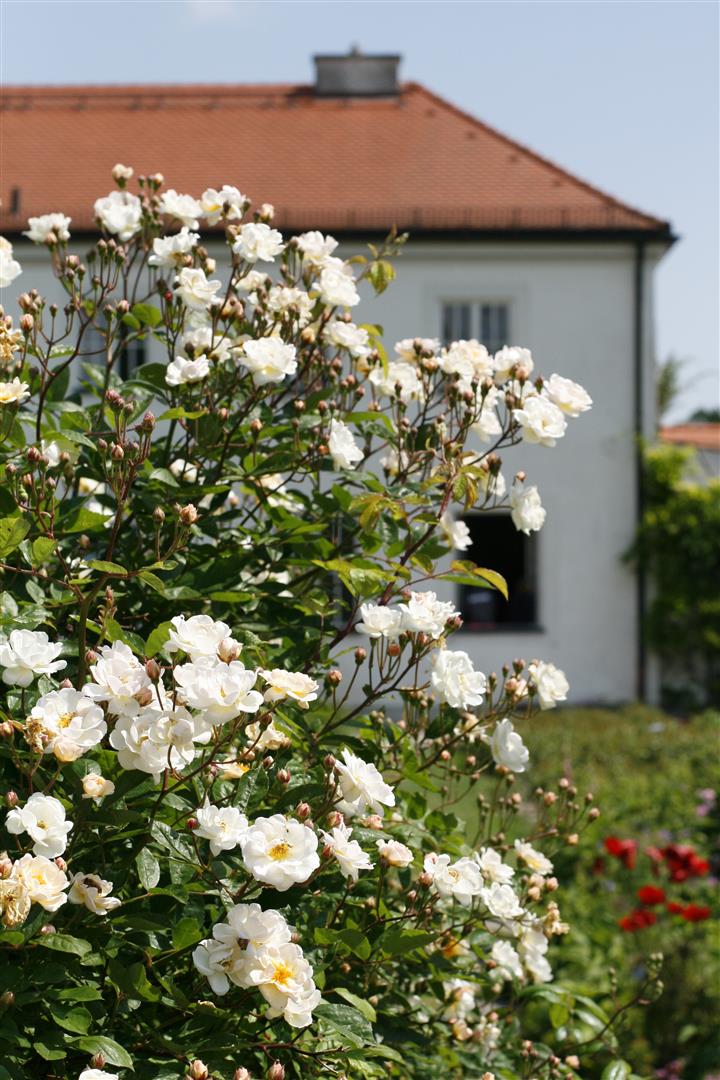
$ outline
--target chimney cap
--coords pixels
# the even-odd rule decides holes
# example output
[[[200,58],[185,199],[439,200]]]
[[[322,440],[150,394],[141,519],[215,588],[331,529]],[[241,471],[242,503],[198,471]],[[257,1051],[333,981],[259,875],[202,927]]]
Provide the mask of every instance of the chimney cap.
[[[398,69],[401,58],[400,54],[363,54],[358,45],[353,45],[347,54],[322,54],[314,56],[316,72],[315,91],[318,96],[334,97],[373,96],[396,96],[399,92]]]

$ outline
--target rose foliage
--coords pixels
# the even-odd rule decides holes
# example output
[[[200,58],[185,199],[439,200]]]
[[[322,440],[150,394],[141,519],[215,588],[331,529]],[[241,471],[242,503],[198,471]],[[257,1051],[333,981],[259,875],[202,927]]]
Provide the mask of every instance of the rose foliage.
[[[62,303],[28,289],[0,325],[1,776],[4,799],[0,839],[0,1078],[308,1077],[569,1076],[614,1047],[611,1020],[590,1000],[552,984],[553,940],[567,931],[554,896],[553,851],[576,840],[593,811],[566,782],[557,798],[538,798],[529,827],[519,835],[514,777],[532,768],[518,727],[567,696],[566,677],[549,660],[516,661],[499,675],[480,672],[454,638],[462,623],[452,603],[436,596],[437,581],[506,590],[500,575],[451,555],[468,546],[467,529],[453,514],[508,506],[518,529],[536,531],[546,517],[538,493],[521,472],[507,485],[497,451],[524,439],[551,448],[591,403],[583,388],[558,375],[538,376],[529,349],[506,347],[492,357],[480,343],[407,339],[388,358],[377,327],[350,321],[362,288],[385,289],[403,237],[344,262],[333,239],[314,232],[286,239],[272,225],[272,207],[251,211],[249,200],[229,185],[196,198],[164,189],[162,177],[140,178],[136,195],[127,187],[133,171],[118,165],[115,190],[95,203],[99,241],[76,254],[67,217],[58,212],[30,220],[27,236],[48,250]],[[475,784],[487,773],[497,776],[494,799],[469,829],[443,795],[449,778]],[[555,1010],[546,1042],[524,1042],[525,1010],[537,1018]],[[22,267],[2,241],[2,284],[12,284]],[[151,359],[122,379],[132,347],[142,340]],[[200,242],[201,221],[219,263]]]

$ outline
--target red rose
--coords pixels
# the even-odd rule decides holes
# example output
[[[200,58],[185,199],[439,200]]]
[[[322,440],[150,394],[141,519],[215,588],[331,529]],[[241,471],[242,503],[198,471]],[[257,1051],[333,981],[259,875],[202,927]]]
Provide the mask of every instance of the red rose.
[[[674,901],[672,901],[666,904],[666,909],[670,914],[682,914],[683,910],[684,910],[683,905]]]
[[[685,920],[691,922],[697,922],[707,920],[711,915],[711,909],[707,906],[690,903],[683,908],[680,913]]]
[[[633,870],[636,864],[637,850],[637,845],[636,841],[631,839],[625,840],[612,836],[605,838],[604,844],[606,851],[611,855],[617,858],[622,862],[626,869]]]
[[[640,888],[637,892],[638,898],[643,905],[652,906],[664,903],[666,899],[664,889],[653,885],[647,885]]]
[[[619,920],[619,926],[626,932],[636,932],[654,924],[657,920],[657,916],[652,912],[642,908],[638,908]]]

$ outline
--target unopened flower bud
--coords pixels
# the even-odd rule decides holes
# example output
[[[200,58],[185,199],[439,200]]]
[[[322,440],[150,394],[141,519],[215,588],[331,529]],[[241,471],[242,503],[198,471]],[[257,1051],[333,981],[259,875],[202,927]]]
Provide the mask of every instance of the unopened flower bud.
[[[152,517],[156,524],[162,524],[165,519],[165,511],[158,505],[153,511]]]
[[[565,1064],[569,1067],[575,1069],[579,1068],[580,1064],[580,1061],[577,1055],[568,1055],[565,1059]]]
[[[198,512],[196,508],[193,504],[188,504],[181,508],[179,517],[182,523],[189,526],[195,523],[198,519]]]
[[[375,830],[379,830],[383,828],[382,818],[378,815],[368,815],[366,818],[364,823],[367,828]]]
[[[332,686],[338,686],[342,680],[342,672],[338,669],[331,669],[327,674],[326,678],[328,682]]]
[[[52,924],[43,924],[40,928],[40,933],[47,936],[56,933],[56,927]]]
[[[186,827],[191,831],[195,830],[198,826],[198,820],[194,817],[189,817],[186,822]]]
[[[14,729],[12,723],[9,721],[3,721],[0,725],[0,737],[5,738],[11,738],[14,733]]]
[[[90,1067],[97,1069],[103,1069],[106,1063],[106,1059],[104,1053],[99,1052],[91,1057],[90,1062]]]
[[[67,863],[61,856],[58,856],[53,860],[60,871],[64,872],[67,870]]]
[[[575,833],[568,835],[566,843],[571,846],[576,846],[579,842],[579,835]]]
[[[263,427],[262,421],[256,418],[251,421],[250,425],[250,429],[252,433],[256,436],[260,433]]]
[[[274,1062],[267,1071],[267,1080],[285,1080],[285,1070],[283,1065],[279,1062]]]
[[[236,1069],[233,1075],[233,1080],[251,1080],[251,1075],[246,1068],[242,1067]]]
[[[209,1073],[207,1068],[203,1062],[199,1059],[195,1059],[191,1064],[187,1075],[190,1080],[207,1080]]]
[[[601,812],[599,808],[593,807],[589,812],[588,816],[589,820],[594,821],[599,817]]]
[[[265,769],[268,770],[273,766],[274,762],[274,758],[270,755],[266,755],[262,760],[262,764]]]
[[[367,656],[367,653],[365,649],[361,647],[355,649],[354,655],[355,661],[358,665],[363,663]]]
[[[227,638],[222,641],[218,647],[217,654],[219,659],[223,662],[228,664],[238,659],[242,650],[242,645],[232,638]]]
[[[286,785],[290,782],[291,778],[291,774],[289,770],[284,768],[277,771],[276,777],[277,781],[281,784]]]
[[[426,871],[423,871],[418,878],[418,884],[425,888],[429,887],[432,883],[432,875]]]
[[[300,821],[304,821],[308,819],[311,813],[311,806],[306,802],[299,802],[295,810],[296,815]]]
[[[401,653],[401,646],[397,643],[391,643],[388,647],[388,655],[392,657],[398,657]]]
[[[324,757],[323,762],[325,768],[329,771],[335,768],[336,760],[334,756],[329,754]]]
[[[153,659],[149,659],[145,665],[145,669],[146,673],[152,682],[155,683],[159,680],[161,673],[161,669],[157,662]]]
[[[153,413],[148,410],[144,415],[140,425],[140,430],[148,434],[152,432],[156,425],[156,419]]]
[[[118,444],[113,443],[111,446],[111,458],[115,461],[120,461],[124,459],[125,453],[122,446]]]
[[[553,792],[546,792],[543,796],[543,801],[546,806],[550,806],[554,804],[557,800],[557,795]]]
[[[147,706],[153,701],[153,691],[148,687],[144,687],[134,695],[135,699],[142,708]]]
[[[34,327],[34,319],[32,314],[27,313],[22,315],[19,321],[19,325],[24,334],[30,334]]]

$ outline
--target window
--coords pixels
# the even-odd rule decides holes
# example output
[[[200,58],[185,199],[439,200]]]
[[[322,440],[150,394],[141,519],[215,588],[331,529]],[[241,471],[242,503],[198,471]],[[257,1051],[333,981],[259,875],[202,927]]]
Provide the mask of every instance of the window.
[[[124,380],[130,378],[139,366],[146,362],[146,341],[135,339],[130,341],[126,341],[126,334],[123,334],[118,356],[114,368],[119,377]]]
[[[454,340],[476,338],[487,347],[489,352],[494,353],[510,342],[509,319],[509,304],[501,302],[463,302],[446,302],[442,307],[442,337],[445,345]]]
[[[537,577],[537,534],[527,536],[515,529],[509,514],[501,513],[468,515],[464,519],[470,531],[472,544],[464,556],[478,565],[488,567],[502,574],[508,584],[509,602],[496,590],[467,586],[460,586],[459,607],[466,629],[476,631],[527,628],[537,629],[538,616]]]

